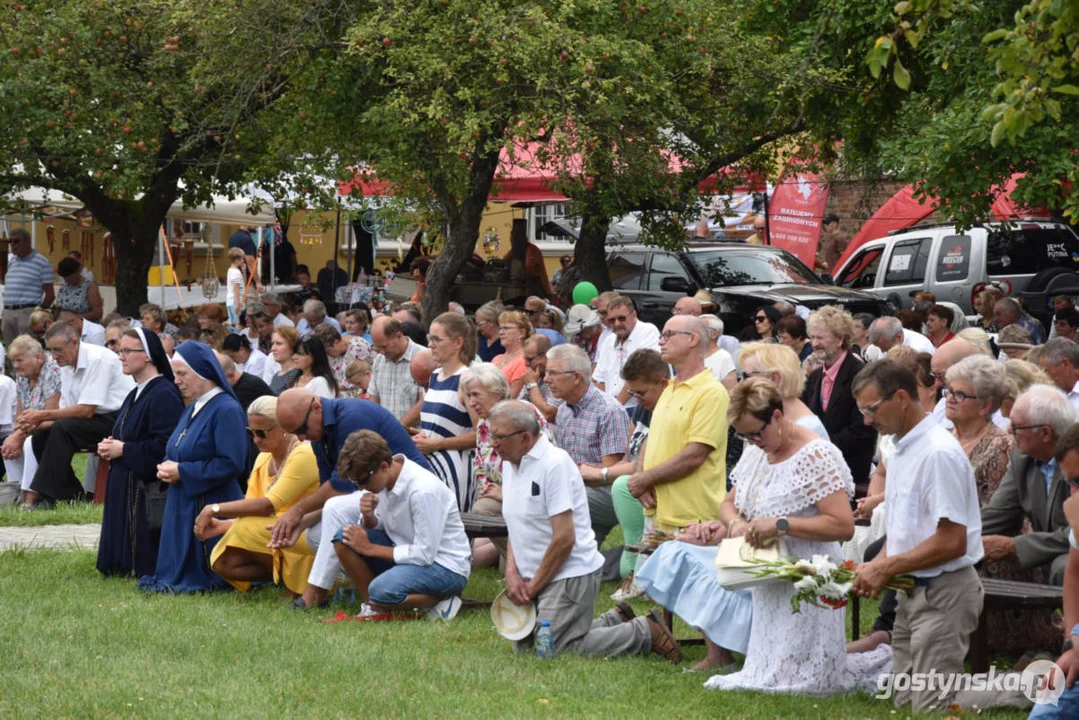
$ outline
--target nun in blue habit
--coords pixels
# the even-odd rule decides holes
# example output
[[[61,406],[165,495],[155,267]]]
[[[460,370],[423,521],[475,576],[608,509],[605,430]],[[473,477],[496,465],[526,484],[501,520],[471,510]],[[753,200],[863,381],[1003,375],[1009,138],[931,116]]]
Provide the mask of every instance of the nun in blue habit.
[[[169,484],[155,575],[141,577],[139,587],[150,592],[186,593],[228,588],[228,584],[211,570],[209,558],[218,537],[200,541],[193,533],[196,516],[204,506],[243,499],[238,480],[244,469],[247,449],[246,417],[210,346],[189,339],[178,346],[172,360],[175,382],[188,405],[168,441],[164,461],[157,467],[157,477]]]
[[[157,466],[164,459],[166,444],[184,410],[182,395],[175,384],[170,362],[157,335],[139,328],[127,331],[121,336],[119,353],[124,373],[132,377],[136,384],[119,409],[116,423],[110,436],[98,445],[98,455],[110,461],[97,563],[98,570],[105,575],[141,576],[155,574],[161,531],[161,503],[168,485],[157,479]]]

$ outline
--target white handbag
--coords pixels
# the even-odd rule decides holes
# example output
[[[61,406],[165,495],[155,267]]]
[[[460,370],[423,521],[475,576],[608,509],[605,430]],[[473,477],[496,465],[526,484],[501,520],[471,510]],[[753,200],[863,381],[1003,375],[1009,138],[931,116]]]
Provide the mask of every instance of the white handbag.
[[[782,579],[770,576],[758,577],[749,571],[759,567],[754,561],[778,561],[786,557],[784,538],[779,537],[777,543],[767,548],[754,548],[747,543],[744,537],[725,538],[720,543],[715,562],[718,583],[724,588],[733,591],[742,590],[752,587],[777,582],[788,582]]]

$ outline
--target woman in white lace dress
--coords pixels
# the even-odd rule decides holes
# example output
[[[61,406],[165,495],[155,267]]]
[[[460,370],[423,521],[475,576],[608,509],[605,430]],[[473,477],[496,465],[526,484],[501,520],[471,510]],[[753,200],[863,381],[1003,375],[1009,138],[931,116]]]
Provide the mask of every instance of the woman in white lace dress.
[[[771,380],[753,377],[740,384],[732,394],[727,417],[745,441],[747,448],[732,475],[734,486],[721,507],[720,520],[730,536],[745,535],[750,545],[766,545],[783,533],[787,555],[809,559],[814,555],[827,555],[837,562],[842,560],[839,541],[851,538],[855,527],[849,502],[854,490],[851,474],[837,447],[783,415],[783,400]],[[714,676],[704,685],[714,689],[748,689],[767,692],[826,694],[876,686],[876,676],[890,668],[892,654],[886,645],[868,654],[846,654],[843,611],[804,605],[797,615],[791,611],[793,585],[785,582],[757,586],[752,589],[753,619],[744,668],[735,674]]]

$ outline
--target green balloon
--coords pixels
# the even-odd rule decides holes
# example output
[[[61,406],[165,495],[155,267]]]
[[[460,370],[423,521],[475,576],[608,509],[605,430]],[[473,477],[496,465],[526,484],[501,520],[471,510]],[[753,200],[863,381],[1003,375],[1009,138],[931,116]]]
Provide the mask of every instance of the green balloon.
[[[599,295],[599,291],[593,283],[586,281],[577,284],[573,289],[572,296],[574,304],[579,304],[588,305],[590,301]]]

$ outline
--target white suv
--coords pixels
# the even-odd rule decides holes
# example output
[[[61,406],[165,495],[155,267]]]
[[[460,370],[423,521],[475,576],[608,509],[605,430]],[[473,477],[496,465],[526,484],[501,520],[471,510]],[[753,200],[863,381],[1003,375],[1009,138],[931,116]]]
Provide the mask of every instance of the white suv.
[[[974,314],[973,299],[990,282],[997,282],[1010,296],[1025,295],[1030,298],[1032,314],[1044,318],[1052,315],[1051,298],[1056,294],[1079,294],[1079,236],[1068,226],[1058,222],[1025,220],[979,225],[959,234],[951,224],[922,225],[892,232],[888,236],[868,241],[857,249],[835,274],[834,281],[838,286],[868,291],[892,301],[896,307],[911,307],[914,292],[922,290],[932,291],[938,300],[958,304],[967,314]]]

